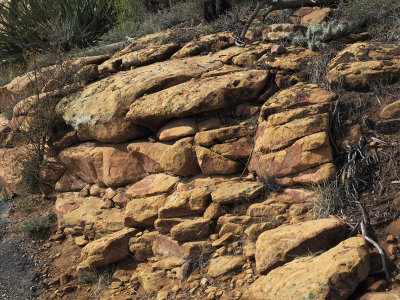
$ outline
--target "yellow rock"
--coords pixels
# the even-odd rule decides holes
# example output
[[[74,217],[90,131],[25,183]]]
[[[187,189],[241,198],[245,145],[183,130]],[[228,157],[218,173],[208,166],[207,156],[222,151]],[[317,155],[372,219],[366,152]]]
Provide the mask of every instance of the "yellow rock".
[[[319,251],[328,249],[344,239],[346,231],[346,225],[340,220],[336,218],[330,218],[328,219],[323,219],[310,221],[293,225],[281,226],[263,233],[258,238],[256,244],[256,268],[257,272],[263,274],[267,273],[278,266],[290,261],[299,256],[305,255]]]
[[[266,275],[257,279],[243,295],[241,300],[277,300],[286,299],[290,300],[305,299],[347,299],[354,291],[361,281],[367,278],[369,270],[369,264],[368,249],[365,240],[360,237],[354,237],[340,243],[340,244],[326,252],[316,257],[310,256],[297,259],[273,270]]]

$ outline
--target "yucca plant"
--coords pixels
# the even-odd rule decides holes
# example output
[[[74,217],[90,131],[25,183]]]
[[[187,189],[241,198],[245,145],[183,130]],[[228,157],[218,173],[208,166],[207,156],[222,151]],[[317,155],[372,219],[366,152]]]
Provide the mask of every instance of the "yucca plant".
[[[60,49],[65,51],[75,47],[83,47],[91,44],[111,28],[116,19],[116,15],[114,5],[112,0],[20,0],[22,1],[11,0],[11,2],[0,3],[0,59],[10,59],[23,60],[25,51],[33,52],[37,52]]]

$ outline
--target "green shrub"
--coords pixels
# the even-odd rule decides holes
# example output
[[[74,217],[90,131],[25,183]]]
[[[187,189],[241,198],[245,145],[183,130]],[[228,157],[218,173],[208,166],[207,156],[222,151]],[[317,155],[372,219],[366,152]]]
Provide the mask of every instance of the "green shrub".
[[[400,1],[396,0],[356,0],[344,2],[340,5],[338,10],[341,18],[354,24],[359,31],[363,30],[367,30],[370,34],[373,37],[383,41],[400,41]]]
[[[114,4],[115,6],[117,16],[117,20],[118,24],[123,24],[127,22],[135,22],[133,23],[141,22],[145,19],[146,15],[146,8],[143,2],[144,1],[136,0],[116,0]]]
[[[326,22],[319,24],[311,24],[307,29],[306,33],[304,34],[300,31],[294,32],[289,35],[289,38],[295,45],[307,47],[312,50],[316,50],[324,48],[327,46],[327,42],[334,40],[342,36],[350,33],[354,27],[352,23],[344,22],[333,21],[331,22]]]
[[[112,27],[115,21],[115,9],[112,1],[108,0],[30,0],[18,1],[14,0],[0,4],[0,59],[14,59],[23,60],[26,51],[33,52],[40,52],[50,49],[59,50],[57,49],[68,50],[74,47],[81,47],[89,45],[95,41]]]
[[[42,218],[40,217],[33,217],[30,219],[24,222],[20,227],[20,231],[32,234],[36,234],[43,233],[50,228],[50,227],[53,223],[57,221],[57,217],[56,214],[52,213]]]
[[[126,37],[135,38],[165,30],[176,26],[182,23],[182,27],[191,28],[195,31],[197,30],[196,26],[203,19],[201,1],[199,0],[193,0],[174,4],[169,8],[166,8],[155,13],[147,13],[141,21],[140,18],[132,19],[126,19],[126,22],[120,23],[108,32],[101,38],[102,42],[106,44],[124,41]],[[176,36],[181,36],[182,40],[191,40],[191,30],[185,30],[176,28]],[[120,0],[123,1],[130,1],[128,0]]]

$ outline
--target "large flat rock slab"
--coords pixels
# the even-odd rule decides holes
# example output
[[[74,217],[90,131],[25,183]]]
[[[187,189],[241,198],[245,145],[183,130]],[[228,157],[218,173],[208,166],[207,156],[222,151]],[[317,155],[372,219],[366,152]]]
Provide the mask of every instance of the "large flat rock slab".
[[[384,44],[373,42],[359,42],[351,45],[338,53],[336,57],[332,59],[328,65],[329,71],[327,75],[329,83],[338,83],[340,82],[350,89],[368,89],[374,82],[391,81],[398,81],[400,74],[400,46],[397,44]]]
[[[319,251],[328,249],[344,239],[345,235],[346,225],[340,220],[336,218],[315,220],[297,224],[285,226],[281,226],[277,228],[261,234],[257,240],[256,245],[256,268],[257,272],[263,274],[267,273],[272,269],[289,261],[292,260],[298,256],[305,255]]]
[[[140,126],[146,126],[155,129],[172,118],[178,118],[193,115],[204,112],[225,108],[234,104],[255,99],[259,96],[266,84],[267,73],[263,71],[254,70],[248,71],[238,72],[213,78],[204,78],[184,83],[147,96],[143,96],[132,104],[127,115],[127,119]]]
[[[347,299],[354,291],[361,281],[367,278],[369,270],[369,262],[368,249],[365,240],[360,237],[354,237],[340,243],[340,244],[326,252],[316,257],[310,256],[300,258],[274,270],[256,280],[243,295],[241,300],[277,300],[286,299],[290,300],[305,299]]]
[[[123,142],[142,136],[149,132],[137,126],[125,118],[131,104],[137,99],[145,94],[150,94],[187,81],[193,78],[199,77],[206,72],[221,67],[222,63],[216,58],[205,56],[161,62],[128,71],[120,72],[91,84],[87,86],[81,91],[72,96],[62,99],[57,106],[57,112],[65,121],[77,131],[81,139],[92,139],[104,142]]]

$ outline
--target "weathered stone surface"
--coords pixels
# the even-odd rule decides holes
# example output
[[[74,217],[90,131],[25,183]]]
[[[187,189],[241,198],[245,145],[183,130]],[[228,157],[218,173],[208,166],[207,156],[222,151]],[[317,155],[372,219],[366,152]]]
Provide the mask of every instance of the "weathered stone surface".
[[[60,193],[64,192],[68,192],[81,191],[87,184],[86,182],[72,173],[71,171],[67,170],[57,182],[55,186],[55,190]]]
[[[65,170],[64,166],[59,163],[55,157],[45,157],[46,163],[41,171],[41,179],[46,182],[51,183],[55,183],[62,176],[65,171]]]
[[[66,74],[75,74],[82,68],[87,65],[98,64],[109,58],[109,55],[99,55],[101,56],[84,57],[63,62],[63,66],[57,65],[41,68],[40,70],[32,71],[15,78],[9,83],[3,87],[0,88],[0,113],[12,103],[19,99],[27,97],[33,94],[37,90],[41,91],[47,84],[49,80],[53,81],[66,82],[65,78]],[[39,73],[41,76],[35,76],[35,72]],[[48,84],[47,91],[51,90],[50,89]],[[55,84],[54,88],[58,88]]]
[[[142,136],[148,132],[142,128],[132,124],[125,116],[128,111],[130,105],[138,98],[146,94],[152,93],[184,82],[200,76],[208,70],[203,67],[204,65],[211,70],[218,67],[222,64],[217,60],[211,57],[196,57],[191,59],[168,61],[154,64],[129,71],[121,72],[96,82],[85,87],[83,91],[79,92],[75,95],[61,100],[57,106],[57,112],[64,118],[65,122],[77,130],[82,139],[94,139],[103,142],[121,142]]]
[[[169,236],[161,235],[157,235],[155,239],[154,240],[152,248],[154,255],[164,257],[175,257],[182,258],[184,254],[184,252],[183,247],[179,245],[176,241],[172,240]]]
[[[178,191],[171,195],[166,202],[164,206],[159,209],[159,218],[171,218],[187,216],[203,213],[211,201],[210,192],[207,188],[196,188],[192,190],[182,191]]]
[[[197,124],[195,120],[191,118],[183,118],[181,119],[173,120],[169,122],[165,125],[158,131],[157,136],[161,141],[166,141],[175,140],[182,137],[193,135],[198,131]]]
[[[137,261],[146,261],[146,260],[154,255],[152,248],[152,245],[159,235],[160,234],[156,231],[151,231],[153,232],[145,232],[141,235],[137,237],[134,237],[129,240],[129,250]]]
[[[360,237],[354,237],[340,243],[340,244],[326,252],[316,257],[310,256],[298,259],[274,270],[256,280],[251,286],[243,295],[241,300],[266,300],[295,299],[347,299],[354,291],[359,284],[368,276],[369,268],[369,263],[368,252],[365,240]]]
[[[207,241],[195,241],[191,242],[183,243],[182,247],[184,251],[183,258],[188,259],[195,259],[201,257],[206,258],[213,253],[214,253],[215,249],[212,246],[211,242]]]
[[[234,43],[233,39],[228,32],[219,32],[221,33],[212,34],[201,37],[198,41],[192,41],[188,43],[181,49],[172,56],[172,58],[179,58],[197,55],[201,54],[202,52],[206,52],[218,50],[228,47]]]
[[[180,48],[176,43],[169,43],[167,44],[154,46],[141,49],[114,57],[104,62],[99,66],[99,70],[100,74],[106,74],[110,72],[116,72],[120,70],[127,70],[132,67],[139,67],[143,66],[160,61],[166,60],[168,58],[175,52]]]
[[[383,108],[380,114],[380,117],[383,119],[388,119],[399,118],[400,116],[400,100],[394,102],[389,104]]]
[[[85,234],[92,237],[100,236],[105,233],[115,232],[123,228],[124,211],[116,208],[106,209],[101,209],[105,202],[101,199],[96,197],[79,197],[77,193],[64,193],[62,194],[58,194],[55,206],[58,222],[58,226],[60,229],[65,228],[74,228],[79,227],[82,233],[85,231]]]
[[[332,108],[332,101],[336,98],[335,94],[321,89],[318,85],[299,83],[292,87],[277,93],[265,102],[260,113],[259,124],[255,138],[255,143],[249,166],[249,171],[255,171],[260,178],[275,178],[278,183],[283,185],[308,184],[331,179],[335,170],[332,166],[332,152],[328,136],[329,126],[329,114]]]
[[[331,61],[328,65],[329,70],[327,77],[328,81],[332,83],[340,81],[347,87],[351,89],[366,89],[373,83],[379,81],[394,81],[399,79],[400,61],[399,57],[400,51],[400,46],[396,44],[383,44],[375,42],[359,42],[351,45],[340,52]]]
[[[306,203],[312,203],[317,200],[318,200],[318,195],[315,191],[306,189],[296,188],[285,188],[282,193],[278,195],[272,195],[272,198],[279,202],[287,204]],[[270,196],[269,199],[271,198]]]
[[[162,173],[150,175],[130,186],[126,191],[126,193],[129,197],[134,198],[151,196],[156,194],[167,193],[179,182],[179,177],[176,177]]]
[[[215,247],[220,247],[226,244],[230,243],[235,239],[235,235],[232,233],[226,233],[219,238],[212,242],[212,246]]]
[[[253,155],[250,163],[249,170],[258,172],[256,173],[263,178],[274,177],[281,177],[297,173],[332,161],[332,154],[327,133],[323,132],[319,132],[305,137],[298,140],[290,147],[280,151],[262,155],[257,154]],[[258,149],[257,144],[254,149]]]
[[[189,220],[187,219],[192,219],[189,217],[178,217],[174,218],[160,218],[155,221],[154,226],[157,231],[163,234],[169,234],[171,229],[171,228],[180,223]]]
[[[284,23],[280,24],[274,24],[266,26],[266,30],[265,28],[262,33],[262,37],[263,41],[275,41],[287,39],[291,31],[295,29],[295,25],[288,23]]]
[[[82,262],[78,265],[77,270],[95,269],[118,261],[128,256],[129,254],[128,243],[129,239],[137,233],[137,229],[131,228],[125,228],[113,233],[108,235],[95,241],[91,242],[84,247],[81,253]]]
[[[294,120],[282,125],[268,127],[266,122],[261,122],[257,131],[256,140],[256,144],[254,150],[256,152],[268,153],[269,152],[278,150],[288,146],[294,142],[298,143],[300,138],[306,137],[304,143],[309,143],[306,136],[313,135],[317,133],[323,132],[323,135],[329,128],[329,114],[325,113],[323,114],[310,116],[303,118]],[[329,147],[329,140],[325,141]]]
[[[237,172],[241,169],[242,165],[240,163],[230,160],[207,148],[199,146],[195,147],[198,163],[201,169],[202,173],[209,175],[226,175],[233,174]]]
[[[219,117],[216,117],[212,118],[206,119],[202,121],[198,121],[197,126],[199,131],[203,131],[215,129],[219,128],[223,126],[221,119]]]
[[[134,182],[145,176],[145,170],[139,157],[129,154],[125,144],[105,146],[107,145],[98,145],[91,143],[85,143],[80,145],[68,148],[62,151],[59,155],[60,161],[70,170],[76,175],[88,183],[95,183],[101,186],[120,186]]]
[[[153,226],[155,221],[158,216],[158,209],[164,205],[167,199],[167,195],[157,195],[144,198],[136,198],[130,201],[127,205],[125,209],[125,217],[124,222],[125,226],[130,227],[146,227]]]
[[[198,240],[202,239],[206,237],[209,231],[210,223],[209,219],[198,218],[200,219],[189,220],[178,224],[173,227],[170,232],[172,238],[180,242],[184,242]]]
[[[171,119],[219,109],[230,106],[234,103],[238,103],[254,99],[260,94],[266,83],[267,74],[262,71],[245,71],[212,78],[206,78],[192,81],[178,85],[150,95],[144,96],[139,99],[132,104],[127,115],[127,119],[138,125],[146,126],[154,128]]]
[[[153,173],[166,171],[175,175],[184,176],[188,176],[198,174],[200,170],[197,163],[197,159],[193,147],[193,139],[189,138],[185,138],[176,142],[172,145],[161,143],[139,142],[128,144],[128,151],[142,160],[142,164],[146,171]]]
[[[256,242],[260,234],[268,230],[273,229],[277,226],[273,223],[269,222],[263,222],[261,223],[253,224],[248,227],[244,232],[245,236],[252,242]]]
[[[17,129],[12,125],[11,121],[10,121],[1,114],[0,115],[0,142],[1,148],[12,148],[22,144],[22,138]]]
[[[220,144],[215,145],[211,147],[211,150],[229,159],[234,160],[238,160],[245,159],[249,157],[253,148],[253,142],[250,137],[244,137],[232,142]]]
[[[291,186],[297,184],[307,185],[312,184],[321,184],[329,182],[335,178],[336,172],[336,166],[332,163],[327,163],[320,166],[315,167],[305,171],[300,172],[296,174],[280,178],[276,178],[276,183],[285,186]]]
[[[184,264],[185,262],[185,260],[181,258],[175,257],[171,256],[173,257],[170,257],[164,258],[156,262],[152,265],[153,269],[164,270],[170,270],[176,267],[178,267]]]
[[[203,216],[204,218],[213,219],[211,220],[216,219],[221,216],[225,214],[227,214],[226,213],[225,209],[219,204],[214,202],[210,204],[204,212]]]
[[[241,123],[240,125],[226,127],[214,129],[212,130],[202,131],[196,134],[194,139],[195,143],[206,147],[225,142],[225,141],[233,139],[238,139],[243,137],[247,137],[255,132],[255,126],[250,124],[245,123]]]
[[[262,107],[260,115],[260,119],[265,120],[269,120],[273,114],[282,113],[289,114],[288,110],[299,108],[311,105],[318,104],[320,105],[333,102],[336,98],[336,94],[322,89],[316,84],[309,84],[299,83],[294,86],[283,90],[271,97]],[[293,117],[287,118],[284,114],[279,116],[285,119],[282,121],[275,120],[272,125],[279,125],[295,119]],[[318,114],[322,112],[329,112],[330,110],[326,111],[320,111]],[[299,113],[297,113],[295,118],[298,118]],[[307,111],[306,116],[311,115]]]
[[[244,264],[246,261],[244,257],[242,256],[221,256],[211,260],[209,266],[208,271],[208,275],[212,277],[217,277],[236,270],[241,268]]]
[[[311,50],[299,47],[286,47],[287,53],[278,55],[274,55],[266,54],[261,57],[258,62],[265,65],[267,67],[275,69],[279,69],[287,71],[299,71],[304,70],[310,61],[318,56],[318,53],[311,51]]]
[[[273,44],[269,43],[265,44],[266,43],[262,43],[254,47],[250,46],[248,50],[237,55],[232,58],[232,64],[243,67],[254,67],[257,63],[258,59],[263,55],[271,50]]]
[[[189,176],[198,174],[200,171],[197,160],[195,150],[193,146],[193,138],[183,138],[185,139],[179,140],[165,150],[161,157],[159,158],[161,167],[166,171],[175,175],[182,176]]]
[[[346,227],[342,221],[336,218],[330,218],[310,221],[298,224],[283,226],[277,228],[261,234],[257,240],[256,245],[256,268],[258,273],[264,274],[276,267],[294,259],[297,256],[304,255],[318,251],[328,249],[344,239]]]
[[[259,196],[262,190],[263,186],[260,182],[249,182],[243,181],[241,182],[228,182],[220,185],[218,189],[217,189],[211,193],[212,201],[221,204],[236,203],[245,202],[249,202],[258,196]]]
[[[233,223],[227,222],[229,223],[225,223],[221,228],[218,234],[221,237],[227,234],[232,234],[236,236],[237,237],[241,235],[244,231],[244,230],[243,226],[239,224]]]
[[[171,39],[173,32],[170,30],[165,30],[167,31],[163,31],[152,34],[149,34],[134,40],[134,41],[120,51],[114,54],[113,58],[117,57],[121,57],[122,55],[136,51],[142,49],[146,47],[153,47],[162,44]]]
[[[325,8],[317,9],[306,15],[302,18],[300,24],[303,26],[308,26],[311,24],[319,24],[325,21],[326,21],[332,10],[331,8],[327,7]]]
[[[20,193],[18,186],[20,182],[20,179],[17,174],[17,170],[12,166],[16,166],[15,165],[19,155],[24,155],[24,152],[20,150],[9,148],[11,149],[4,148],[0,148],[0,185],[1,185],[7,188],[11,191],[16,194]]]

